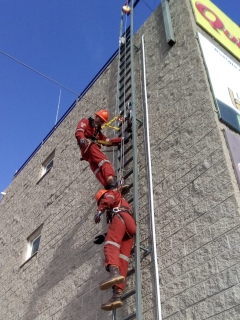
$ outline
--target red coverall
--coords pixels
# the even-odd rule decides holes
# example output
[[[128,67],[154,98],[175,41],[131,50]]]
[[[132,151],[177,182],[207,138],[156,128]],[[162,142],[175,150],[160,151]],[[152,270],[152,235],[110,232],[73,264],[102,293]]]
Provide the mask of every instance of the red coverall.
[[[104,195],[100,201],[98,208],[99,211],[103,211],[108,209],[119,208],[122,212],[115,214],[110,224],[109,225],[105,240],[104,248],[105,260],[105,266],[112,265],[118,265],[120,274],[126,278],[127,275],[129,259],[134,240],[133,237],[136,232],[136,225],[135,221],[130,213],[128,213],[128,210],[132,212],[132,209],[129,203],[123,198],[121,196],[120,192],[113,190],[108,190]],[[115,285],[119,288],[123,290],[125,286],[125,283]]]
[[[101,146],[95,143],[91,143],[91,145],[87,144],[84,146],[80,146],[81,154],[83,159],[89,162],[91,170],[92,170],[96,177],[105,188],[108,184],[107,179],[111,176],[117,176],[111,164],[105,154],[100,150]],[[79,139],[90,139],[94,138],[98,140],[102,140],[120,144],[122,139],[119,137],[110,139],[106,136],[97,128],[93,125],[90,124],[93,123],[93,119],[89,118],[90,119],[84,118],[78,123],[75,135],[79,145]]]

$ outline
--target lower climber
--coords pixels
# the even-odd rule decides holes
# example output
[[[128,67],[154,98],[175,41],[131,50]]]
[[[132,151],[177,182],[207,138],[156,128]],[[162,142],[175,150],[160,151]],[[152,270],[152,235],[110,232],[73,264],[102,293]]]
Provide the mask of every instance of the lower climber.
[[[112,288],[113,294],[109,301],[101,305],[101,309],[108,311],[121,307],[123,304],[121,297],[125,284],[125,280],[128,269],[129,259],[134,241],[133,237],[136,232],[136,224],[133,218],[133,212],[129,203],[122,197],[120,192],[116,189],[110,190],[101,189],[96,193],[95,197],[98,207],[98,211],[95,216],[95,223],[99,223],[101,219],[101,215],[106,211],[106,215],[109,226],[105,237],[102,235],[96,237],[94,243],[99,244],[105,241],[104,245],[105,265],[106,270],[110,273],[108,278],[100,284],[100,290],[106,290]]]
[[[110,162],[106,156],[101,150],[101,146],[98,142],[98,140],[102,140],[110,143],[113,145],[120,145],[123,138],[122,137],[118,137],[110,139],[105,135],[101,132],[101,128],[102,124],[108,122],[109,115],[107,110],[100,110],[95,113],[95,118],[85,118],[79,121],[76,129],[75,136],[77,140],[81,152],[82,160],[88,161],[91,169],[104,188],[109,189],[117,187],[117,181],[116,174]]]

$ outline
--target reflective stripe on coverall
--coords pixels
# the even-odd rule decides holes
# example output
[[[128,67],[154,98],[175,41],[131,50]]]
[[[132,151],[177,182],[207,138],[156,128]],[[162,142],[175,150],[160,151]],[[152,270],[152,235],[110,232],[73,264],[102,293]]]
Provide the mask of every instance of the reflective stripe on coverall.
[[[82,158],[86,161],[88,161],[90,165],[90,169],[92,170],[96,177],[105,188],[108,184],[107,181],[110,176],[117,176],[111,164],[105,154],[101,150],[99,145],[95,143],[91,143],[91,145],[82,146],[80,147]],[[97,140],[101,140],[120,143],[122,138],[116,138],[108,139],[101,131],[95,135],[96,128],[91,125],[89,119],[83,118],[78,124],[75,134],[78,143],[80,139],[88,139],[94,136]]]
[[[134,240],[133,237],[136,232],[136,225],[135,221],[131,215],[127,212],[122,211],[121,213],[115,214],[110,224],[109,225],[105,239],[104,251],[105,257],[105,264],[106,268],[109,264],[117,265],[121,274],[126,278],[128,267],[129,259]],[[124,207],[130,210],[131,208],[130,204],[122,197],[120,192],[115,190],[108,190],[104,195],[100,201],[98,208],[100,210],[112,209],[116,207]],[[125,286],[125,282],[116,286],[123,290]]]

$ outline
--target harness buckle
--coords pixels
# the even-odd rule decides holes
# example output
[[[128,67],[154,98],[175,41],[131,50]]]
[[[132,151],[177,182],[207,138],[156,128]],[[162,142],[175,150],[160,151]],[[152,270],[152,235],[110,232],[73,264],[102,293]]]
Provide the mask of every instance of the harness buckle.
[[[112,209],[113,213],[116,214],[122,211],[117,207],[116,207]]]

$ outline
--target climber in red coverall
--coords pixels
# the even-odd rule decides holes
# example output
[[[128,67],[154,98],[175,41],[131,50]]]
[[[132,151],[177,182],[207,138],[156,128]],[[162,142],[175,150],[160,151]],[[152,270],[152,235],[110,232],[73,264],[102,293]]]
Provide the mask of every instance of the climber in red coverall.
[[[84,118],[78,123],[75,135],[76,138],[81,151],[82,159],[88,161],[92,170],[96,177],[105,188],[110,189],[117,186],[116,174],[111,164],[105,154],[100,150],[101,146],[97,144],[97,140],[102,140],[113,143],[115,145],[121,144],[122,138],[120,137],[110,139],[101,132],[101,124],[108,122],[109,115],[107,110],[100,110],[95,113],[95,118]]]
[[[109,190],[102,189],[97,192],[95,198],[98,205],[98,211],[95,217],[95,223],[99,223],[102,215],[106,210],[107,220],[110,224],[104,241],[104,235],[96,236],[94,243],[99,244],[105,241],[104,246],[105,264],[106,270],[110,272],[108,279],[100,284],[100,290],[106,290],[112,287],[113,291],[113,295],[111,299],[100,307],[102,309],[108,311],[120,307],[124,304],[121,299],[122,292],[125,286],[125,279],[127,274],[129,259],[134,241],[133,237],[136,232],[136,224],[133,218],[133,212],[129,203],[122,197],[120,192],[117,189]]]

